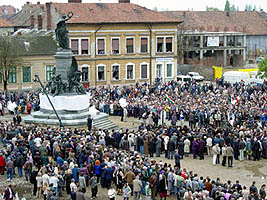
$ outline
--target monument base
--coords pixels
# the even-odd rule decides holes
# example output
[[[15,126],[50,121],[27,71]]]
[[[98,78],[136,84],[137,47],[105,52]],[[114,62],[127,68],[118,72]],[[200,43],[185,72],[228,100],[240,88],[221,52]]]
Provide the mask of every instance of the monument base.
[[[112,122],[108,118],[108,114],[100,112],[93,107],[89,108],[89,104],[90,95],[61,95],[53,97],[54,96],[49,96],[51,101],[53,104],[61,120],[63,126],[73,126],[71,127],[80,126],[87,126],[87,119],[90,114],[93,118],[93,127],[100,129],[108,129],[115,128],[118,126]],[[45,95],[40,94],[40,111],[32,112],[30,115],[23,117],[23,121],[27,124],[55,125],[59,125],[59,121],[48,100]]]

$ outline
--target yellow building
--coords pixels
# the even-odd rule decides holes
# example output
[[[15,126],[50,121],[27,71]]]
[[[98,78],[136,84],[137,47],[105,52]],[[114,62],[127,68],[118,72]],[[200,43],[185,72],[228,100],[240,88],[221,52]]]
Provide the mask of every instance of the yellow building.
[[[73,3],[63,4],[53,3],[50,10],[56,9],[59,14],[66,14],[70,12],[74,13],[73,17],[67,22],[69,32],[70,46],[77,59],[80,70],[83,72],[82,81],[90,83],[90,85],[123,84],[132,84],[138,82],[153,82],[158,76],[164,81],[174,80],[177,69],[177,26],[180,22],[176,19],[131,3],[117,3],[103,4],[81,3]]]

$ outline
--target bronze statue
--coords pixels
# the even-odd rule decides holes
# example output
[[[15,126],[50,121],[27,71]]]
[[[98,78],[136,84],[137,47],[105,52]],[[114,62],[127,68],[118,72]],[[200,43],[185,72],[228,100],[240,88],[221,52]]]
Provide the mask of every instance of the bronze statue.
[[[67,21],[72,18],[73,14],[74,13],[70,12],[66,15],[68,16],[64,15],[63,15],[59,21],[57,22],[57,26],[55,30],[56,36],[56,40],[58,41],[60,49],[69,49],[69,43],[68,32],[66,26],[66,21]]]

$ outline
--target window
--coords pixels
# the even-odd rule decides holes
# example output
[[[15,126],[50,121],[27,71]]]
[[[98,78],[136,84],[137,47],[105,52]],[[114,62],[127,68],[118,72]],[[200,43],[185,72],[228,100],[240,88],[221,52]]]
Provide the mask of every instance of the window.
[[[82,82],[88,82],[89,80],[89,67],[82,67],[82,71],[81,69],[82,73]]]
[[[173,72],[172,74],[173,70],[173,64],[171,63],[167,63],[166,66],[166,77],[169,78],[169,77],[173,77]]]
[[[173,52],[172,47],[173,46],[172,43],[173,45],[172,39],[174,38],[170,37],[166,37],[166,52]]]
[[[148,53],[148,38],[141,38],[141,53]]]
[[[98,37],[97,42],[97,54],[100,55],[104,55],[105,53],[105,39],[104,38],[100,39]]]
[[[23,67],[23,82],[27,83],[25,82],[31,82],[31,67]]]
[[[97,68],[97,80],[100,81],[105,81],[105,66],[103,65],[98,65]]]
[[[120,53],[119,49],[120,51],[120,44],[119,46],[120,42],[119,44],[119,38],[112,38],[112,54],[119,54]]]
[[[162,64],[156,64],[156,78],[158,78],[162,77]]]
[[[8,76],[8,83],[16,83],[17,79],[16,81],[16,74],[17,76],[16,71],[16,67],[12,67],[9,69]]]
[[[116,80],[115,81],[120,79],[120,66],[116,64],[112,65],[112,80]]]
[[[134,38],[126,38],[126,53],[134,53]]]
[[[51,65],[47,65],[46,68],[46,81],[48,82],[52,80],[52,76],[55,66]]]
[[[126,79],[129,80],[133,80],[134,78],[134,64],[127,64],[126,67]]]
[[[77,55],[78,53],[79,55],[79,40],[77,39],[71,39],[71,47],[73,54]]]
[[[89,53],[89,40],[87,39],[81,39],[81,54],[84,55],[88,55]]]
[[[162,37],[158,37],[157,40],[157,52],[163,52],[163,48],[164,38]]]
[[[140,78],[143,79],[148,79],[148,64],[146,63],[144,63],[140,65]]]

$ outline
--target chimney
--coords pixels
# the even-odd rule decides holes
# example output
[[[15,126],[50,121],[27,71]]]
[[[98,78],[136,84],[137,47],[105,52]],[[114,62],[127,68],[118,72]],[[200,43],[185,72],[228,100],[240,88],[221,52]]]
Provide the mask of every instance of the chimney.
[[[46,9],[47,23],[47,28],[46,26],[48,32],[49,31],[51,30],[51,4],[50,3],[46,3]]]
[[[68,0],[68,3],[82,3],[82,0]]]
[[[34,29],[34,16],[32,14],[30,17],[30,29]]]
[[[40,15],[38,15],[38,30],[41,30],[42,28],[42,16]]]
[[[119,3],[130,3],[130,0],[119,0]]]

